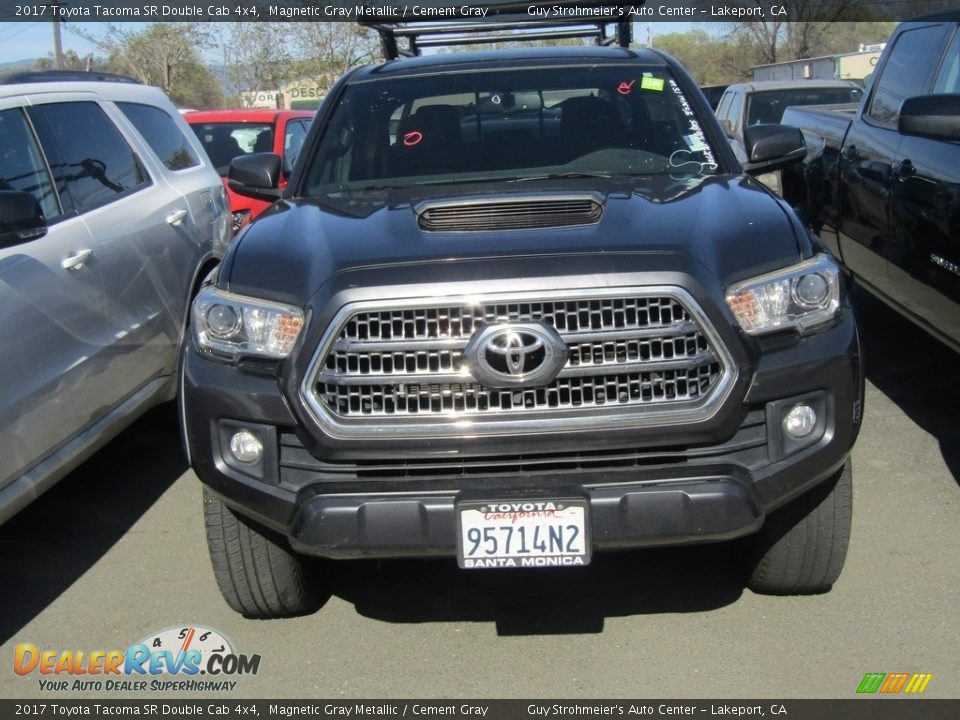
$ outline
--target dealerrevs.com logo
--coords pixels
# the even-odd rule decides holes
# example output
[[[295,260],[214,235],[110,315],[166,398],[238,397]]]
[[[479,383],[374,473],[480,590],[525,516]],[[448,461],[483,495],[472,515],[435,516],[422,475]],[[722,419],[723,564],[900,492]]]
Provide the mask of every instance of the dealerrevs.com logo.
[[[233,691],[238,683],[236,676],[257,675],[262,656],[238,654],[229,640],[219,631],[194,625],[167,628],[151,635],[123,650],[67,650],[41,648],[32,643],[17,643],[14,653],[14,672],[20,676],[36,676],[40,691],[107,691],[124,692],[153,691]]]

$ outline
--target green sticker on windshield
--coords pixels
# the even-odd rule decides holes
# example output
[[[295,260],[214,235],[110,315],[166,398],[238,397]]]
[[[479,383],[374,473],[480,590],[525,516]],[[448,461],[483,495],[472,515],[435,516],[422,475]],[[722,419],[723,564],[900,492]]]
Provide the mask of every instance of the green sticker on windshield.
[[[642,77],[640,87],[645,90],[663,91],[664,87],[664,80],[660,78],[648,77]]]

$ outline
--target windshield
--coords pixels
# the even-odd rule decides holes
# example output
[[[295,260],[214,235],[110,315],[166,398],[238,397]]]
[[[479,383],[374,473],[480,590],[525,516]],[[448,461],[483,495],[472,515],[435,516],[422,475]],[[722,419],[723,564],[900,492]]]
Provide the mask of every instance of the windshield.
[[[268,124],[233,122],[210,122],[199,124],[192,124],[191,127],[205,149],[213,165],[220,176],[226,176],[232,159],[237,156],[259,152],[273,152],[273,126]]]
[[[707,175],[717,173],[716,158],[689,103],[666,68],[567,66],[547,69],[439,74],[427,77],[381,79],[351,84],[335,105],[320,145],[306,173],[306,196],[431,184],[501,181],[587,176]]]
[[[788,106],[858,103],[863,93],[859,87],[849,87],[819,88],[803,88],[758,92],[750,95],[747,121],[749,125],[780,123],[785,110]]]

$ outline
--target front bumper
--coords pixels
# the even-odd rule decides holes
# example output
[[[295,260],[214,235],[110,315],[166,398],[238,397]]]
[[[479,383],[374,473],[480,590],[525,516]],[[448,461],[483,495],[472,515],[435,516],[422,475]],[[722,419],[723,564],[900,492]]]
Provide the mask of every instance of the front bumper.
[[[455,505],[460,501],[580,497],[588,499],[593,549],[599,550],[723,541],[756,532],[767,514],[835,474],[846,460],[858,432],[862,410],[863,382],[858,337],[849,305],[835,326],[803,339],[784,339],[759,348],[741,394],[698,434],[685,437],[677,428],[638,431],[632,443],[619,434],[605,441],[584,434],[566,433],[535,452],[523,449],[523,438],[504,438],[499,455],[464,439],[462,452],[431,454],[425,446],[421,458],[355,453],[352,458],[327,457],[286,400],[281,379],[269,368],[233,367],[205,358],[189,347],[185,360],[182,399],[183,429],[192,464],[202,482],[238,512],[286,536],[294,549],[306,554],[335,558],[451,556],[456,553]],[[232,461],[226,449],[230,434],[242,426],[260,435],[266,447],[262,462],[248,468]],[[815,405],[820,421],[810,437],[797,444],[784,436],[782,415],[799,401]]]
[[[763,511],[743,484],[724,477],[705,477],[694,480],[685,480],[649,485],[643,483],[557,488],[553,497],[586,496],[589,500],[593,547],[600,550],[659,545],[673,545],[730,539],[757,530],[762,523]],[[424,556],[451,556],[456,550],[455,505],[461,497],[461,493],[443,493],[432,495],[399,493],[383,495],[317,495],[305,501],[299,509],[289,535],[291,545],[300,552],[338,558]],[[542,491],[528,491],[523,498],[543,496]]]

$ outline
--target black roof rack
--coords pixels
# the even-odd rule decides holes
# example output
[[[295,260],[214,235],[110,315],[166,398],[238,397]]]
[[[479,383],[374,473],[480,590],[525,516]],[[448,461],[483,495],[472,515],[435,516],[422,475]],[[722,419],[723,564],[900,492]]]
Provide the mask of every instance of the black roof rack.
[[[141,84],[137,79],[127,76],[104,72],[94,72],[63,70],[50,70],[48,71],[27,71],[8,74],[0,77],[0,84],[13,84],[72,81],[85,82],[111,82]]]
[[[445,8],[444,21],[438,22],[436,16],[426,16],[400,21],[360,21],[361,25],[374,29],[379,33],[384,56],[389,60],[420,55],[422,48],[455,45],[485,44],[509,41],[530,41],[575,38],[593,38],[598,45],[617,45],[627,48],[632,40],[632,21],[636,18],[629,14],[629,9],[642,6],[645,0],[622,2],[579,0],[535,0],[524,2],[508,1],[504,2]],[[461,13],[461,7],[484,8],[487,12],[483,21]],[[408,47],[401,48],[399,39],[406,39]],[[536,14],[530,10],[540,10],[542,14]]]

